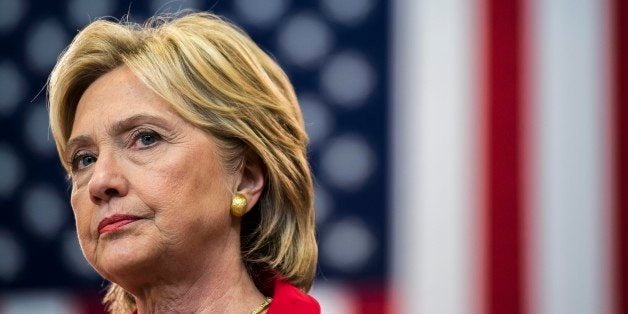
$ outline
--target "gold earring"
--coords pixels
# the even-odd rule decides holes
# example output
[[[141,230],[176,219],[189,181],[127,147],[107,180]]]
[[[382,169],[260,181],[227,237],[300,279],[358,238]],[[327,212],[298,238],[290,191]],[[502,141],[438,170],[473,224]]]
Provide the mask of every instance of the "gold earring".
[[[233,197],[231,202],[230,211],[231,215],[235,217],[242,217],[244,214],[247,207],[247,200],[245,196],[244,195],[240,193],[236,193]]]

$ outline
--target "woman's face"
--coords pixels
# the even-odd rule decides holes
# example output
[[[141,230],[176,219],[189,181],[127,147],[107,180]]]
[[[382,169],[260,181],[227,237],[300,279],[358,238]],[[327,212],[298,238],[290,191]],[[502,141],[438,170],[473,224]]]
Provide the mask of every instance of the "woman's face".
[[[175,269],[205,258],[205,252],[219,252],[233,236],[233,222],[228,211],[236,176],[224,172],[214,138],[177,115],[168,104],[144,85],[125,67],[120,67],[104,75],[90,85],[79,101],[70,138],[67,157],[72,163],[72,187],[71,203],[75,215],[79,239],[83,252],[92,266],[105,277],[113,281],[141,273],[151,276],[151,269],[168,269],[169,264]]]

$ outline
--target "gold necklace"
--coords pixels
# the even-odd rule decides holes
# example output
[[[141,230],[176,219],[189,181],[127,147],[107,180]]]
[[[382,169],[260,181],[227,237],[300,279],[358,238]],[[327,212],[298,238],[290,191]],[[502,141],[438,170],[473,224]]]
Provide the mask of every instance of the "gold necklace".
[[[263,303],[251,312],[251,314],[258,314],[260,313],[269,306],[272,299],[271,297],[267,297]]]

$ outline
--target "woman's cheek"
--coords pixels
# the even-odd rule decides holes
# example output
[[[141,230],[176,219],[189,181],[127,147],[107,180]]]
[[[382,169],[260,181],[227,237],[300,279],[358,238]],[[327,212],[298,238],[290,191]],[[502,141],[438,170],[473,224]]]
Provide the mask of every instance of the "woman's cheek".
[[[74,199],[72,201],[72,205],[74,213],[77,230],[77,234],[81,246],[86,253],[90,252],[89,248],[91,244],[92,240],[91,228],[91,214],[86,206],[81,206],[80,200]]]

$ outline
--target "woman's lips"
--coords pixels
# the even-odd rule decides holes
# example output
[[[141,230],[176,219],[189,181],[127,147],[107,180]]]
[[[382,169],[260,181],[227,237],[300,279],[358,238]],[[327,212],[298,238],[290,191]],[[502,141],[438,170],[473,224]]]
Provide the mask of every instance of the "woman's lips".
[[[98,230],[99,234],[103,234],[117,230],[123,226],[138,220],[142,218],[140,217],[129,215],[113,215],[105,218],[98,224]]]

